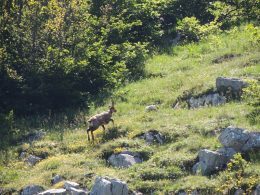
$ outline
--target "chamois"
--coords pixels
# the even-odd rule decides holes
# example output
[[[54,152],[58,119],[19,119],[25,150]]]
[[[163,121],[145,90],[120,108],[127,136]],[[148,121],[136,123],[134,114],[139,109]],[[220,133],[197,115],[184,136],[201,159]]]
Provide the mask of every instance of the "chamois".
[[[92,139],[94,142],[94,138],[93,131],[94,131],[100,127],[98,126],[102,126],[102,127],[105,133],[105,127],[104,125],[109,123],[111,120],[114,126],[114,120],[111,118],[113,113],[117,111],[114,106],[114,102],[113,100],[111,106],[109,106],[109,110],[95,115],[90,118],[89,118],[88,122],[89,124],[89,128],[87,130],[88,137],[88,141],[90,141],[89,131],[90,132],[91,132]]]

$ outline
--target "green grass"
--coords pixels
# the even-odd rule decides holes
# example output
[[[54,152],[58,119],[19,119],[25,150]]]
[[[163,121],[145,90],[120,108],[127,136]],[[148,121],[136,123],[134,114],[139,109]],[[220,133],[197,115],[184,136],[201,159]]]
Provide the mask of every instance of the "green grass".
[[[24,144],[12,148],[10,157],[12,162],[7,165],[0,165],[0,185],[6,188],[14,188],[18,190],[27,185],[32,183],[41,185],[45,187],[51,187],[50,181],[53,175],[57,174],[91,188],[95,175],[115,177],[126,181],[131,189],[147,193],[154,192],[158,194],[165,192],[175,192],[182,189],[187,190],[202,189],[207,194],[215,191],[224,181],[223,172],[209,177],[191,174],[191,168],[196,160],[199,150],[205,148],[214,150],[222,146],[217,138],[221,129],[231,125],[254,131],[260,131],[260,122],[251,123],[247,116],[253,111],[254,107],[249,105],[246,100],[230,102],[224,105],[216,107],[206,107],[190,110],[184,107],[177,109],[171,108],[177,99],[188,93],[194,95],[200,94],[215,87],[215,80],[219,76],[260,79],[260,47],[254,39],[255,35],[248,28],[242,27],[228,33],[212,36],[198,44],[191,44],[183,46],[178,46],[172,49],[172,54],[155,55],[147,61],[146,66],[147,77],[137,82],[131,83],[115,91],[114,96],[118,112],[114,115],[115,127],[110,124],[105,136],[101,128],[95,132],[96,141],[94,144],[87,141],[86,127],[81,126],[81,122],[74,128],[57,127],[58,131],[50,131],[44,139],[30,145]],[[124,149],[139,152],[144,156],[144,162],[133,166],[128,169],[119,169],[109,166],[106,161],[110,154]],[[156,129],[166,136],[166,143],[162,145],[146,145],[144,141],[136,138],[136,135],[151,129]],[[33,167],[27,166],[22,160],[18,159],[18,153],[21,149],[26,150],[30,153],[44,157],[45,159]],[[250,182],[250,176],[257,177],[260,173],[253,170],[260,170],[260,160],[259,155],[252,153],[252,161],[246,169],[245,181]],[[145,107],[151,104],[158,104],[159,109],[155,112],[146,112]],[[233,58],[222,60],[219,64],[213,61],[229,54],[235,54]],[[92,107],[91,112],[96,113],[106,109],[109,101],[106,106],[96,108]],[[259,176],[256,183],[260,183]],[[83,118],[81,113],[79,121]]]

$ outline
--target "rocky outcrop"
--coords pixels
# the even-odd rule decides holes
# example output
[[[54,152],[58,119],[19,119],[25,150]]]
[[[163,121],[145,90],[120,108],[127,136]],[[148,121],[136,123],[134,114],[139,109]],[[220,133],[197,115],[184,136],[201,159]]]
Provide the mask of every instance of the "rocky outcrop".
[[[40,195],[49,195],[53,194],[58,195],[65,195],[69,194],[76,195],[84,195],[88,194],[88,191],[83,189],[81,189],[79,188],[79,184],[71,181],[65,181],[64,184],[64,188],[56,189],[50,189],[40,193]]]
[[[31,166],[33,166],[37,163],[43,159],[41,158],[33,155],[29,155],[29,157],[24,161],[26,162]]]
[[[242,89],[248,86],[248,84],[244,81],[238,78],[234,78],[218,77],[216,80],[216,85],[217,89],[220,94],[224,94],[226,96],[231,96],[231,98],[238,98],[240,97],[242,93]]]
[[[94,185],[90,193],[90,195],[128,195],[129,189],[128,191],[128,187],[126,183],[122,181],[117,179],[113,179],[106,177],[96,177]]]
[[[238,78],[232,78],[218,77],[216,80],[216,86],[217,90],[216,91],[208,92],[201,94],[200,95],[191,97],[190,95],[185,98],[179,98],[183,100],[181,101],[186,101],[188,105],[188,107],[192,109],[201,107],[206,106],[218,106],[224,104],[228,101],[232,99],[238,99],[240,98],[242,93],[242,89],[248,86],[248,84],[244,81]],[[178,107],[178,101],[174,106],[174,108]]]
[[[149,130],[149,131],[144,133],[139,136],[138,137],[145,140],[147,144],[152,144],[154,143],[163,144],[165,139],[164,137],[159,131],[155,130]]]
[[[21,192],[21,195],[32,195],[37,194],[43,191],[44,191],[43,187],[42,187],[38,185],[29,185],[25,187],[24,187]]]
[[[226,98],[223,96],[222,96],[217,93],[214,93],[210,94],[206,94],[196,98],[192,97],[187,101],[189,108],[196,108],[204,106],[218,106],[226,103]]]
[[[112,166],[120,168],[127,168],[137,163],[141,163],[142,161],[142,160],[139,154],[128,151],[127,151],[116,154],[112,154],[108,159],[108,161]]]
[[[229,147],[234,149],[239,152],[245,152],[252,149],[260,149],[260,132],[248,132],[247,130],[230,126],[223,130],[218,139],[224,147]]]
[[[235,153],[239,152],[244,153],[250,150],[260,149],[260,132],[249,132],[244,129],[230,126],[223,130],[220,135],[218,139],[224,147],[219,149],[216,151],[211,151],[206,149],[199,151],[199,162],[193,165],[192,172],[195,174],[201,173],[203,175],[209,175],[226,167],[226,165],[233,157]]]

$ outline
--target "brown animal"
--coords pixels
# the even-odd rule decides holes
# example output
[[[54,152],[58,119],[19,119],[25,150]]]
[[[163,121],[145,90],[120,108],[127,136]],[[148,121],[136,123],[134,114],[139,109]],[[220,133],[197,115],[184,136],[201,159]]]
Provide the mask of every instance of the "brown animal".
[[[89,128],[87,130],[88,137],[88,141],[90,141],[89,131],[90,132],[91,132],[92,139],[94,142],[94,138],[93,131],[94,131],[100,127],[98,126],[102,126],[102,127],[105,133],[105,127],[104,125],[109,123],[111,120],[114,126],[114,120],[112,118],[112,114],[117,111],[114,106],[114,102],[112,100],[112,104],[113,105],[109,106],[109,110],[93,116],[88,120],[89,126]]]

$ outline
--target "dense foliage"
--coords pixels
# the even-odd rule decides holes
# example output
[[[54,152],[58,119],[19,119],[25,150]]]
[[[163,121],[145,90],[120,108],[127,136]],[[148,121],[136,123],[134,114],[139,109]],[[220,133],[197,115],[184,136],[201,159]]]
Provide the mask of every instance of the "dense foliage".
[[[259,15],[259,0],[227,0],[215,1],[205,0],[201,1],[197,0],[188,1],[184,0],[91,0],[1,0],[0,5],[0,118],[2,124],[9,124],[9,121],[13,121],[14,116],[23,115],[48,114],[74,107],[85,107],[100,94],[104,94],[128,81],[144,77],[144,63],[146,56],[165,40],[172,40],[178,31],[186,41],[197,41],[211,33],[227,28],[232,25],[251,20],[257,21]],[[2,133],[11,131],[10,125],[4,125],[0,128]]]

